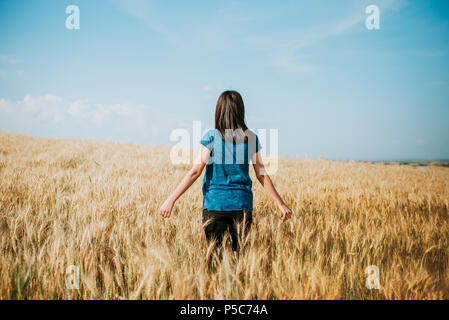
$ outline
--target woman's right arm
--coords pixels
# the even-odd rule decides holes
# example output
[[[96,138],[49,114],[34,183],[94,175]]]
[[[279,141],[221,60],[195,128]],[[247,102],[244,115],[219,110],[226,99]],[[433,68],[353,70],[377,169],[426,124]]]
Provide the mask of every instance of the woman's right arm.
[[[256,152],[253,156],[252,161],[256,176],[258,180],[262,185],[268,194],[271,196],[278,206],[282,213],[281,219],[286,220],[290,218],[292,213],[291,209],[285,204],[275,188],[269,176],[266,171],[259,152]]]
[[[197,179],[201,174],[205,166],[209,159],[210,155],[210,150],[203,145],[200,146],[200,151],[192,169],[190,170],[177,187],[173,192],[162,205],[159,211],[160,215],[165,218],[169,218],[174,207],[175,203],[178,199]]]

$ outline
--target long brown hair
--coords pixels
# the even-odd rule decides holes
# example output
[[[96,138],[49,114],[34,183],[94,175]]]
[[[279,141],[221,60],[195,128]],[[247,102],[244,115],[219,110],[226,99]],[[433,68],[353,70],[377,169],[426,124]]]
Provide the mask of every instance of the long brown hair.
[[[240,140],[248,141],[246,135],[241,136],[248,130],[245,121],[245,111],[243,99],[238,92],[229,90],[222,93],[217,102],[215,114],[215,127],[221,134],[221,136],[228,140],[232,140],[235,143]]]

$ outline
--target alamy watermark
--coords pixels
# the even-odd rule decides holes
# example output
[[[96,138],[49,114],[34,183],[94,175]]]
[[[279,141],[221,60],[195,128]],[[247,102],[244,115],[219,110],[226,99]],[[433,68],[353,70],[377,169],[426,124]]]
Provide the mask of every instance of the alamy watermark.
[[[76,5],[70,5],[66,7],[65,13],[69,15],[66,19],[65,24],[66,28],[69,30],[76,30],[80,29],[80,10],[78,6]]]
[[[66,274],[67,276],[65,280],[66,288],[70,290],[79,290],[80,286],[80,271],[79,267],[73,265],[69,265],[66,270]]]
[[[76,5],[70,5],[65,8],[65,13],[70,15],[66,17],[65,25],[68,30],[80,30],[80,8]],[[365,21],[365,25],[368,30],[380,30],[380,8],[376,5],[370,5],[365,8],[365,13],[369,15]]]
[[[370,15],[366,18],[365,23],[365,25],[368,30],[379,30],[380,28],[380,10],[378,6],[376,5],[370,5],[365,9],[365,13]]]
[[[367,276],[365,283],[366,288],[370,290],[375,289],[380,289],[380,276],[379,267],[375,265],[370,265],[365,269],[365,273]]]

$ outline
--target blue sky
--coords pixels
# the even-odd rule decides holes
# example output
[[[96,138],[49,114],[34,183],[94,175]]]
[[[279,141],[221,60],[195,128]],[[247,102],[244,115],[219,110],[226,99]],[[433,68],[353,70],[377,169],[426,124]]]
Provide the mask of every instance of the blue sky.
[[[16,1],[0,0],[0,129],[29,135],[107,140],[152,144],[175,145],[168,139],[172,130],[179,128],[192,129],[192,121],[201,119],[204,130],[212,126],[216,101],[222,90],[235,89],[244,97],[248,125],[252,128],[279,129],[279,155],[339,159],[449,159],[449,2],[445,0],[419,1],[394,0],[316,1],[161,1],[127,0]],[[365,8],[372,3],[380,7],[380,30],[367,30]],[[72,4],[78,5],[80,12],[80,30],[67,30],[65,8]]]

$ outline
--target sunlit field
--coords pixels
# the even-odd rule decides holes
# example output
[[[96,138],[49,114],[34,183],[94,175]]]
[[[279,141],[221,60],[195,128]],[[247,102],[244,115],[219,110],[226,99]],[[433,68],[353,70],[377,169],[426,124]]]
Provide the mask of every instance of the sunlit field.
[[[201,179],[197,181],[177,203],[172,217],[166,221],[157,214],[159,206],[189,169],[188,165],[171,165],[169,148],[106,142],[37,138],[0,132],[0,299],[444,299],[449,299],[449,168],[430,166],[425,167],[285,158],[280,158],[278,171],[272,178],[279,192],[293,211],[293,219],[281,223],[277,209],[252,174],[255,197],[254,225],[238,256],[225,248],[220,259],[215,258],[215,267],[211,268],[207,262],[208,247],[201,224]],[[379,267],[379,289],[367,290],[365,269],[372,264]],[[72,265],[80,268],[79,290],[66,288],[67,268]]]

